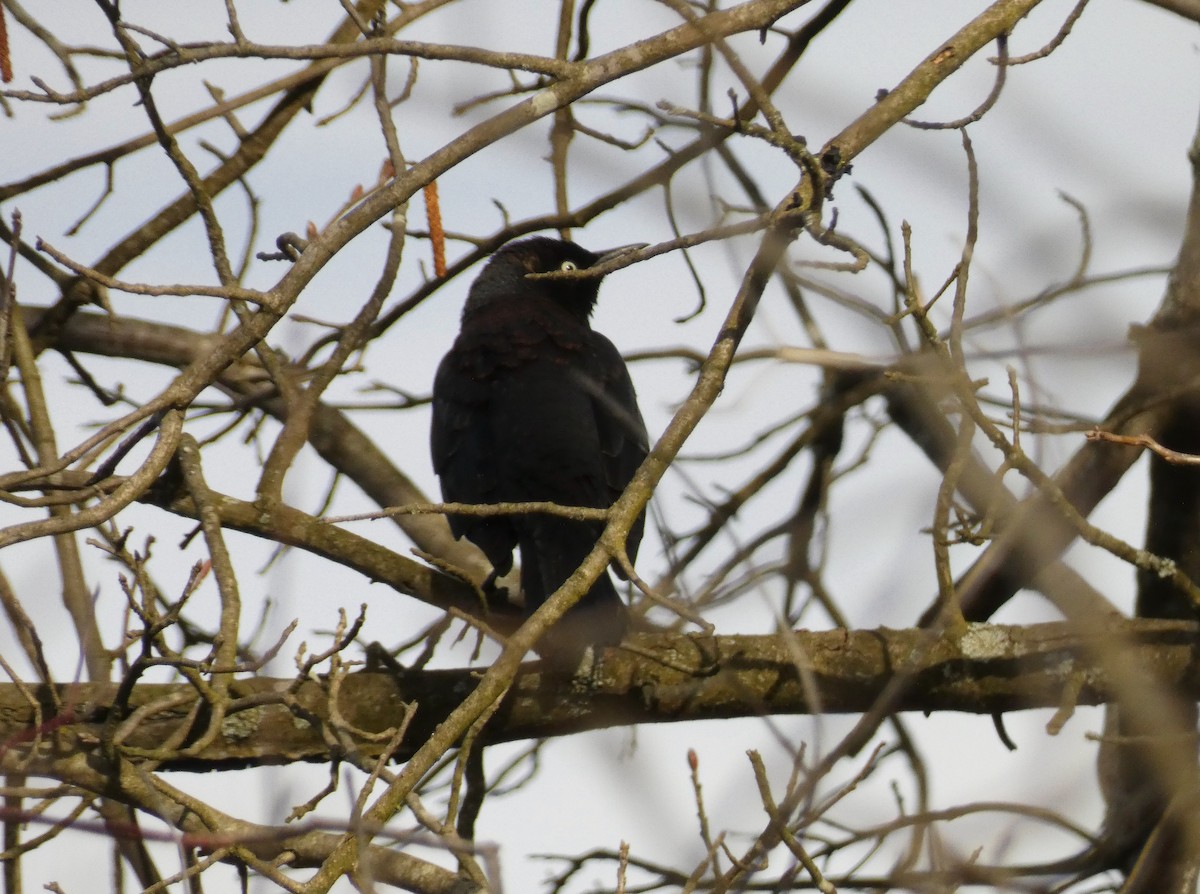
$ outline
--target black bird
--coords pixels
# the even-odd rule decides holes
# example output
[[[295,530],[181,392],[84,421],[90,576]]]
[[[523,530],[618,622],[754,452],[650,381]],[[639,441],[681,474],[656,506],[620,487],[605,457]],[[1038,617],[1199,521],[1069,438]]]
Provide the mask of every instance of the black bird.
[[[612,342],[592,329],[589,319],[597,301],[600,278],[561,280],[528,278],[528,274],[586,269],[635,246],[594,254],[569,241],[535,237],[505,245],[493,255],[469,290],[456,343],[440,363],[434,383],[431,446],[433,463],[446,501],[483,504],[516,501],[548,501],[568,506],[608,508],[622,492],[648,452],[647,434],[627,367]],[[574,572],[595,545],[605,525],[541,513],[491,517],[450,516],[451,531],[479,546],[495,568],[489,584],[512,569],[514,547],[519,547],[525,610],[531,614]],[[587,644],[612,644],[622,639],[629,616],[608,575],[603,574],[544,642],[571,655]],[[627,536],[626,552],[635,559],[644,526],[644,512]]]

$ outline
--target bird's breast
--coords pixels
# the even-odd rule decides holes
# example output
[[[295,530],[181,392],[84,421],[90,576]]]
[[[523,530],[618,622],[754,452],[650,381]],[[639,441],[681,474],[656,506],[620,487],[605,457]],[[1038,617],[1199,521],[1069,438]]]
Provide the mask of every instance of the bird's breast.
[[[464,324],[454,350],[463,371],[477,381],[486,381],[535,363],[557,365],[564,368],[588,363],[588,328],[556,308],[527,303],[505,302],[494,306]]]

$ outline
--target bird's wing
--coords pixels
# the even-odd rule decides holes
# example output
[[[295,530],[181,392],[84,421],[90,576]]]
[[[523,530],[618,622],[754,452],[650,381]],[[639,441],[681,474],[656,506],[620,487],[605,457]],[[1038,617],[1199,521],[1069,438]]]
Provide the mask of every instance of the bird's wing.
[[[615,501],[624,490],[648,453],[648,434],[638,406],[636,395],[628,369],[618,350],[608,339],[598,333],[592,333],[592,350],[595,366],[595,376],[599,385],[592,397],[599,435],[609,503]],[[631,559],[635,559],[644,528],[645,513],[641,513],[630,531],[625,548]]]
[[[494,449],[488,415],[486,386],[472,377],[464,366],[457,348],[447,354],[438,367],[433,390],[431,432],[431,453],[434,469],[440,478],[444,500],[452,502],[477,503],[494,502],[494,475],[489,472]],[[453,532],[460,537],[478,525],[479,519],[453,515],[448,518]]]
[[[478,415],[481,395],[474,394],[474,382],[460,370],[454,351],[444,357],[437,370],[433,390],[431,432],[431,456],[435,472],[440,476],[452,473],[462,462],[464,452],[476,453],[483,445],[473,447],[480,439],[482,433],[480,426],[473,424]],[[450,490],[461,490],[452,483]],[[443,481],[443,492],[448,486]]]

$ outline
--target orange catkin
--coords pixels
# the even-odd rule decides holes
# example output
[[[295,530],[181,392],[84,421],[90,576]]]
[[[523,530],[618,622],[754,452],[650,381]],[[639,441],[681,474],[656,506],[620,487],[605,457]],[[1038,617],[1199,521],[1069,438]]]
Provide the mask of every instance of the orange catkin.
[[[11,63],[4,7],[0,4],[0,80],[7,84],[13,80],[13,72]]]
[[[431,182],[424,187],[424,195],[426,206],[429,233],[433,254],[434,271],[438,279],[446,275],[445,246],[445,240],[440,211],[436,182]]]

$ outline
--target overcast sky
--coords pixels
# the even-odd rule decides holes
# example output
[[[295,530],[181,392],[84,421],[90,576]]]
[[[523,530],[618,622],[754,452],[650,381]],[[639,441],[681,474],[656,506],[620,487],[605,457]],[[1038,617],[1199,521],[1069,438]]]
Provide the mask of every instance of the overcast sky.
[[[1046,60],[1011,70],[998,106],[970,130],[981,171],[981,235],[972,268],[971,312],[1013,304],[1073,274],[1080,252],[1078,216],[1060,192],[1085,205],[1093,228],[1095,272],[1172,263],[1190,187],[1186,151],[1200,108],[1200,28],[1134,0],[1094,0],[1064,45]],[[678,819],[691,816],[686,749],[700,752],[711,815],[747,832],[761,825],[744,750],[754,746],[780,761],[777,739],[831,744],[848,720],[782,718],[770,729],[760,721],[623,730],[578,736],[547,749],[538,784],[484,806],[478,836],[499,843],[509,891],[533,890],[550,865],[525,856],[631,843],[643,855],[700,855],[698,835]],[[937,478],[914,447],[892,433],[877,448],[894,452],[894,462],[873,464],[845,483],[834,509],[860,521],[829,532],[827,582],[836,592],[857,594],[847,609],[855,626],[910,626],[935,592],[926,534]],[[955,0],[859,0],[817,41],[776,97],[790,128],[819,147],[984,6]],[[1125,341],[1128,325],[1146,321],[1162,295],[1164,277],[1153,276],[1083,293],[1037,315],[1021,331],[993,330],[972,340],[973,350],[1000,353],[974,367],[1005,397],[1004,365],[1016,364],[1033,395],[1099,416],[1131,379],[1135,360]],[[835,195],[840,229],[881,250],[879,227],[854,187],[867,189],[889,214],[892,233],[911,222],[916,267],[927,290],[937,288],[957,262],[966,226],[966,164],[958,134],[896,128],[861,155]],[[962,760],[964,740],[976,743],[960,789],[936,793],[946,803],[1000,797],[1074,805],[1085,822],[1095,822],[1091,759],[1084,737],[1099,715],[1083,711],[1056,740],[1046,738],[1042,711],[1009,720],[1015,739],[1037,745],[1010,755],[991,734],[989,718],[911,718],[933,761]],[[681,259],[670,255],[615,274],[605,283],[594,323],[625,351],[711,343],[755,243],[749,238],[696,251],[710,309],[684,325],[672,321],[694,309],[698,294]],[[361,104],[318,131],[299,126],[250,182],[264,202],[254,250],[270,250],[275,234],[329,220],[357,183],[371,181],[384,155],[370,104]],[[64,232],[101,195],[104,171],[97,167],[0,208],[22,210],[26,232],[89,262],[180,191],[178,177],[153,149],[115,166],[115,196],[74,236]],[[295,553],[258,576],[270,548],[236,537],[245,600],[272,600],[269,633],[300,617],[303,637],[333,627],[336,607],[369,602],[373,639],[395,638],[428,612],[345,571]],[[447,174],[439,183],[446,229],[486,235],[502,225],[498,201],[515,220],[553,207],[544,125],[508,138]],[[128,89],[98,100],[93,113],[51,122],[42,107],[26,104],[0,123],[0,180],[10,183],[68,158],[146,131],[145,117]],[[339,385],[336,396],[365,403],[379,396],[357,390],[375,381],[423,395],[454,334],[469,275],[438,293],[372,350],[368,373]],[[749,364],[734,371],[719,403],[685,452],[704,455],[739,443],[780,405],[807,406],[818,374],[801,366]],[[423,157],[502,104],[450,116],[451,104],[507,81],[460,64],[424,62],[413,99],[395,110],[403,149],[410,160]],[[551,54],[557,4],[530,1],[494,3],[454,4],[402,36]],[[330,264],[306,292],[295,311],[324,321],[349,318],[373,287],[386,234],[376,228]],[[321,784],[322,769],[294,768],[239,775],[222,795],[215,776],[176,779],[237,813],[257,791],[264,820],[276,821]],[[44,631],[65,631],[48,642],[54,668],[69,678],[76,651],[46,575],[50,547],[39,542],[11,549],[0,562]],[[296,64],[228,61],[170,72],[153,85],[171,120],[209,103],[202,77],[234,93]],[[242,4],[242,24],[250,38],[272,43],[319,42],[343,13],[333,0]],[[200,227],[193,221],[120,275],[146,282],[215,282]],[[438,493],[426,453],[426,412],[355,414],[430,495]],[[223,3],[124,2],[125,18],[182,39],[223,38]],[[660,193],[597,220],[575,238],[591,249],[671,237]],[[676,21],[660,3],[597,3],[593,53],[669,27]],[[636,363],[632,370],[653,438],[693,383],[682,363]],[[938,89],[918,117],[951,120],[974,109],[992,88],[992,69],[979,58]],[[835,348],[887,359],[895,347],[853,313],[819,301],[814,306]],[[621,181],[614,152],[579,139],[573,150],[575,205]],[[215,302],[113,296],[120,312],[208,328],[218,319]],[[60,0],[50,25],[67,41],[111,44],[99,9],[83,0]],[[1094,520],[1135,543],[1141,538],[1143,472],[1102,505]],[[1091,549],[1076,548],[1074,564],[1123,608],[1132,605],[1133,572]],[[746,345],[805,345],[793,312],[769,291]],[[16,89],[28,89],[31,75],[67,87],[45,51],[9,19]],[[50,847],[25,867],[30,889],[54,878],[69,892],[95,890],[94,865],[65,866]],[[670,64],[637,77],[643,101],[694,102],[692,73]],[[1035,50],[1052,37],[1074,2],[1047,0],[1011,39],[1013,55]],[[664,481],[657,508],[676,530],[701,517],[687,495],[715,484],[675,475]],[[766,596],[746,601],[712,617],[721,632],[767,632],[773,623]],[[776,201],[794,184],[795,170],[764,148],[740,145]],[[674,197],[684,230],[708,226],[714,213],[697,172]],[[289,500],[311,510],[328,484],[325,468],[306,455],[289,481]],[[62,388],[65,366],[48,357],[46,378],[78,410],[79,438],[88,424],[111,417],[78,389]],[[363,63],[334,74],[311,114],[331,115],[358,89]],[[135,508],[126,522],[155,532],[166,557],[189,525]],[[234,461],[212,464],[216,487],[245,496],[257,471]],[[214,162],[198,142],[233,145],[221,123],[186,134],[181,143],[203,170]],[[556,822],[550,792],[596,806],[590,827]],[[644,120],[591,108],[578,115],[630,139],[640,136]],[[421,281],[428,245],[413,242],[394,295],[398,299]],[[56,299],[47,283],[23,264],[18,273],[21,301],[37,306]],[[749,34],[733,43],[759,73],[780,45]],[[892,813],[875,787],[847,804],[858,822]],[[144,399],[160,384],[97,361],[96,368]],[[113,570],[92,558],[101,604],[120,611]],[[310,340],[312,328],[292,321],[277,328],[273,343],[294,350]],[[964,825],[962,846],[1000,845],[1008,830]],[[1053,616],[1028,594],[1006,607],[1001,620]],[[405,552],[410,546],[390,525],[377,521],[355,529]],[[1053,839],[1012,843],[1022,854],[1055,855],[1075,843]],[[888,307],[881,277],[868,275],[845,286]],[[1080,445],[1078,437],[1045,445],[1044,464],[1053,468]],[[284,274],[282,266],[256,262],[247,282],[265,288]],[[788,509],[783,486],[779,504],[756,507],[748,532]],[[234,222],[246,199],[231,189],[217,205]],[[345,486],[334,511],[372,508]],[[88,82],[116,74],[119,65],[81,64]],[[663,565],[651,538],[639,565],[651,575]],[[0,468],[17,464],[8,440],[0,442]],[[800,245],[795,256],[829,259],[828,251]],[[652,164],[664,151],[650,144],[636,158]],[[262,105],[238,113],[245,124],[257,122]],[[0,652],[15,655],[11,633],[3,629]],[[409,223],[424,228],[423,210],[414,204]],[[202,553],[194,543],[176,577]],[[489,765],[502,766],[505,749],[492,750]],[[0,504],[0,525],[19,518]],[[405,65],[391,63],[397,91]]]

